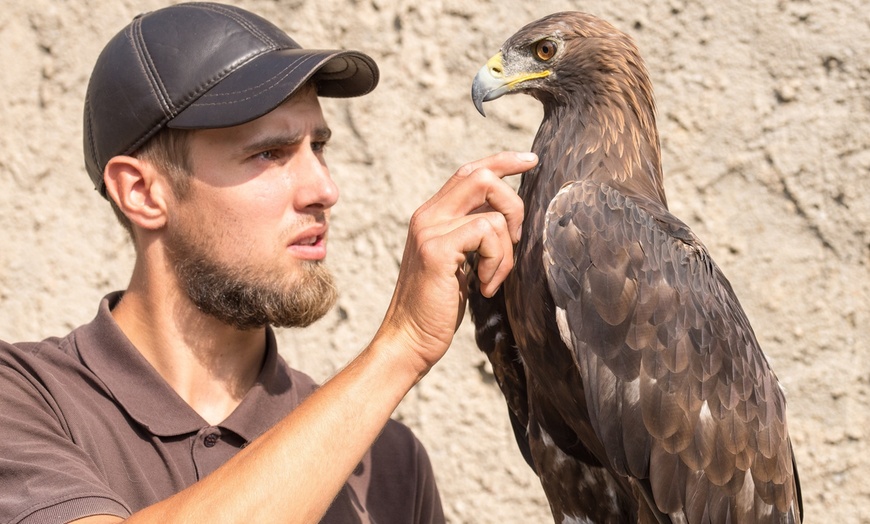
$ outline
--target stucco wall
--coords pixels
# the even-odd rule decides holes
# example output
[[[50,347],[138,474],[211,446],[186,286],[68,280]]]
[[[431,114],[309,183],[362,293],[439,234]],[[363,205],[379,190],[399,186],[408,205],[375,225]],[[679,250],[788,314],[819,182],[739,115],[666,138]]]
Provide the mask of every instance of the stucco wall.
[[[338,46],[362,49],[378,59],[382,74],[380,88],[364,99],[324,102],[335,137],[328,155],[343,196],[334,214],[329,257],[343,291],[337,308],[310,330],[281,332],[284,356],[319,379],[327,379],[363,346],[375,330],[391,295],[410,214],[462,163],[504,148],[528,149],[541,114],[529,97],[509,97],[488,105],[489,119],[480,118],[469,101],[470,81],[483,62],[520,26],[551,11],[579,8],[605,17],[637,38],[656,87],[668,195],[672,210],[695,229],[730,279],[788,395],[790,428],[801,474],[807,522],[870,523],[870,361],[867,330],[870,317],[870,20],[868,0],[768,0],[691,3],[677,0],[549,1],[250,0],[237,3],[270,18],[308,47]],[[82,166],[80,110],[89,71],[103,44],[136,13],[165,5],[161,1],[1,0],[0,35],[0,335],[3,340],[21,340],[61,334],[91,318],[103,293],[126,286],[133,253],[108,207],[92,189]],[[476,523],[548,522],[548,511],[536,480],[515,451],[502,399],[466,322],[447,356],[402,404],[395,415],[413,427],[431,453],[450,522]]]

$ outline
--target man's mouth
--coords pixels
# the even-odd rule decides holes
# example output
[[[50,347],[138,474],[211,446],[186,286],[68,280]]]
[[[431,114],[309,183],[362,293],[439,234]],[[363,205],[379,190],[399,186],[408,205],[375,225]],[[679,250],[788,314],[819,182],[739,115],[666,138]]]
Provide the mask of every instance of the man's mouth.
[[[293,245],[310,246],[315,245],[321,242],[323,238],[321,234],[316,236],[314,236],[303,238],[293,243]]]
[[[299,236],[290,242],[289,248],[295,258],[303,260],[323,260],[326,256],[326,236],[327,230],[325,226],[317,226],[301,232]]]

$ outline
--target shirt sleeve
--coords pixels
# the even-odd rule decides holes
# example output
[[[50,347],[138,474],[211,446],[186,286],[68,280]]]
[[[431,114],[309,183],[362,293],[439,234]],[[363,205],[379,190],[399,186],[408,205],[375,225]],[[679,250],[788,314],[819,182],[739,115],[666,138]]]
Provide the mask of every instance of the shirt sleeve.
[[[127,517],[131,512],[111,489],[85,451],[74,443],[57,411],[57,406],[47,388],[38,380],[27,355],[0,342],[0,463],[0,524],[37,523],[43,524],[64,523],[90,515],[106,514]]]

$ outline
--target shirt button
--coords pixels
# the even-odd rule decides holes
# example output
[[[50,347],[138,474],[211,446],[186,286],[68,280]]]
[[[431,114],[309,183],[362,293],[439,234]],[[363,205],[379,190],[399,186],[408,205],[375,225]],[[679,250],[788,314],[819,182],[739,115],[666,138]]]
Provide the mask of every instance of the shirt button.
[[[213,433],[208,435],[204,438],[204,443],[205,447],[210,448],[214,446],[215,446],[219,439],[219,435]]]

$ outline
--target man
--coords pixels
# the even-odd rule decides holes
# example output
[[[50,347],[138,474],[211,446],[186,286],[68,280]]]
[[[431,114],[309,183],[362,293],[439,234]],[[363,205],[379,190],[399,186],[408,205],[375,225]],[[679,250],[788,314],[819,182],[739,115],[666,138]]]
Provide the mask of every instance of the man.
[[[85,100],[85,165],[97,189],[108,199],[133,239],[137,258],[128,289],[105,297],[94,321],[61,338],[16,345],[0,344],[0,522],[317,522],[442,522],[443,517],[430,465],[419,442],[389,416],[407,392],[445,353],[465,309],[464,252],[479,251],[484,294],[493,294],[512,267],[512,249],[520,234],[522,203],[502,178],[532,168],[534,155],[506,152],[462,167],[412,218],[397,287],[383,323],[370,344],[342,371],[318,389],[303,373],[289,369],[279,356],[270,326],[305,326],[324,314],[335,299],[331,279],[324,267],[329,211],[339,195],[325,164],[324,147],[330,136],[317,96],[359,96],[375,88],[379,71],[370,57],[353,51],[305,51],[277,27],[248,11],[217,4],[181,4],[138,17],[106,46],[94,69]]]

